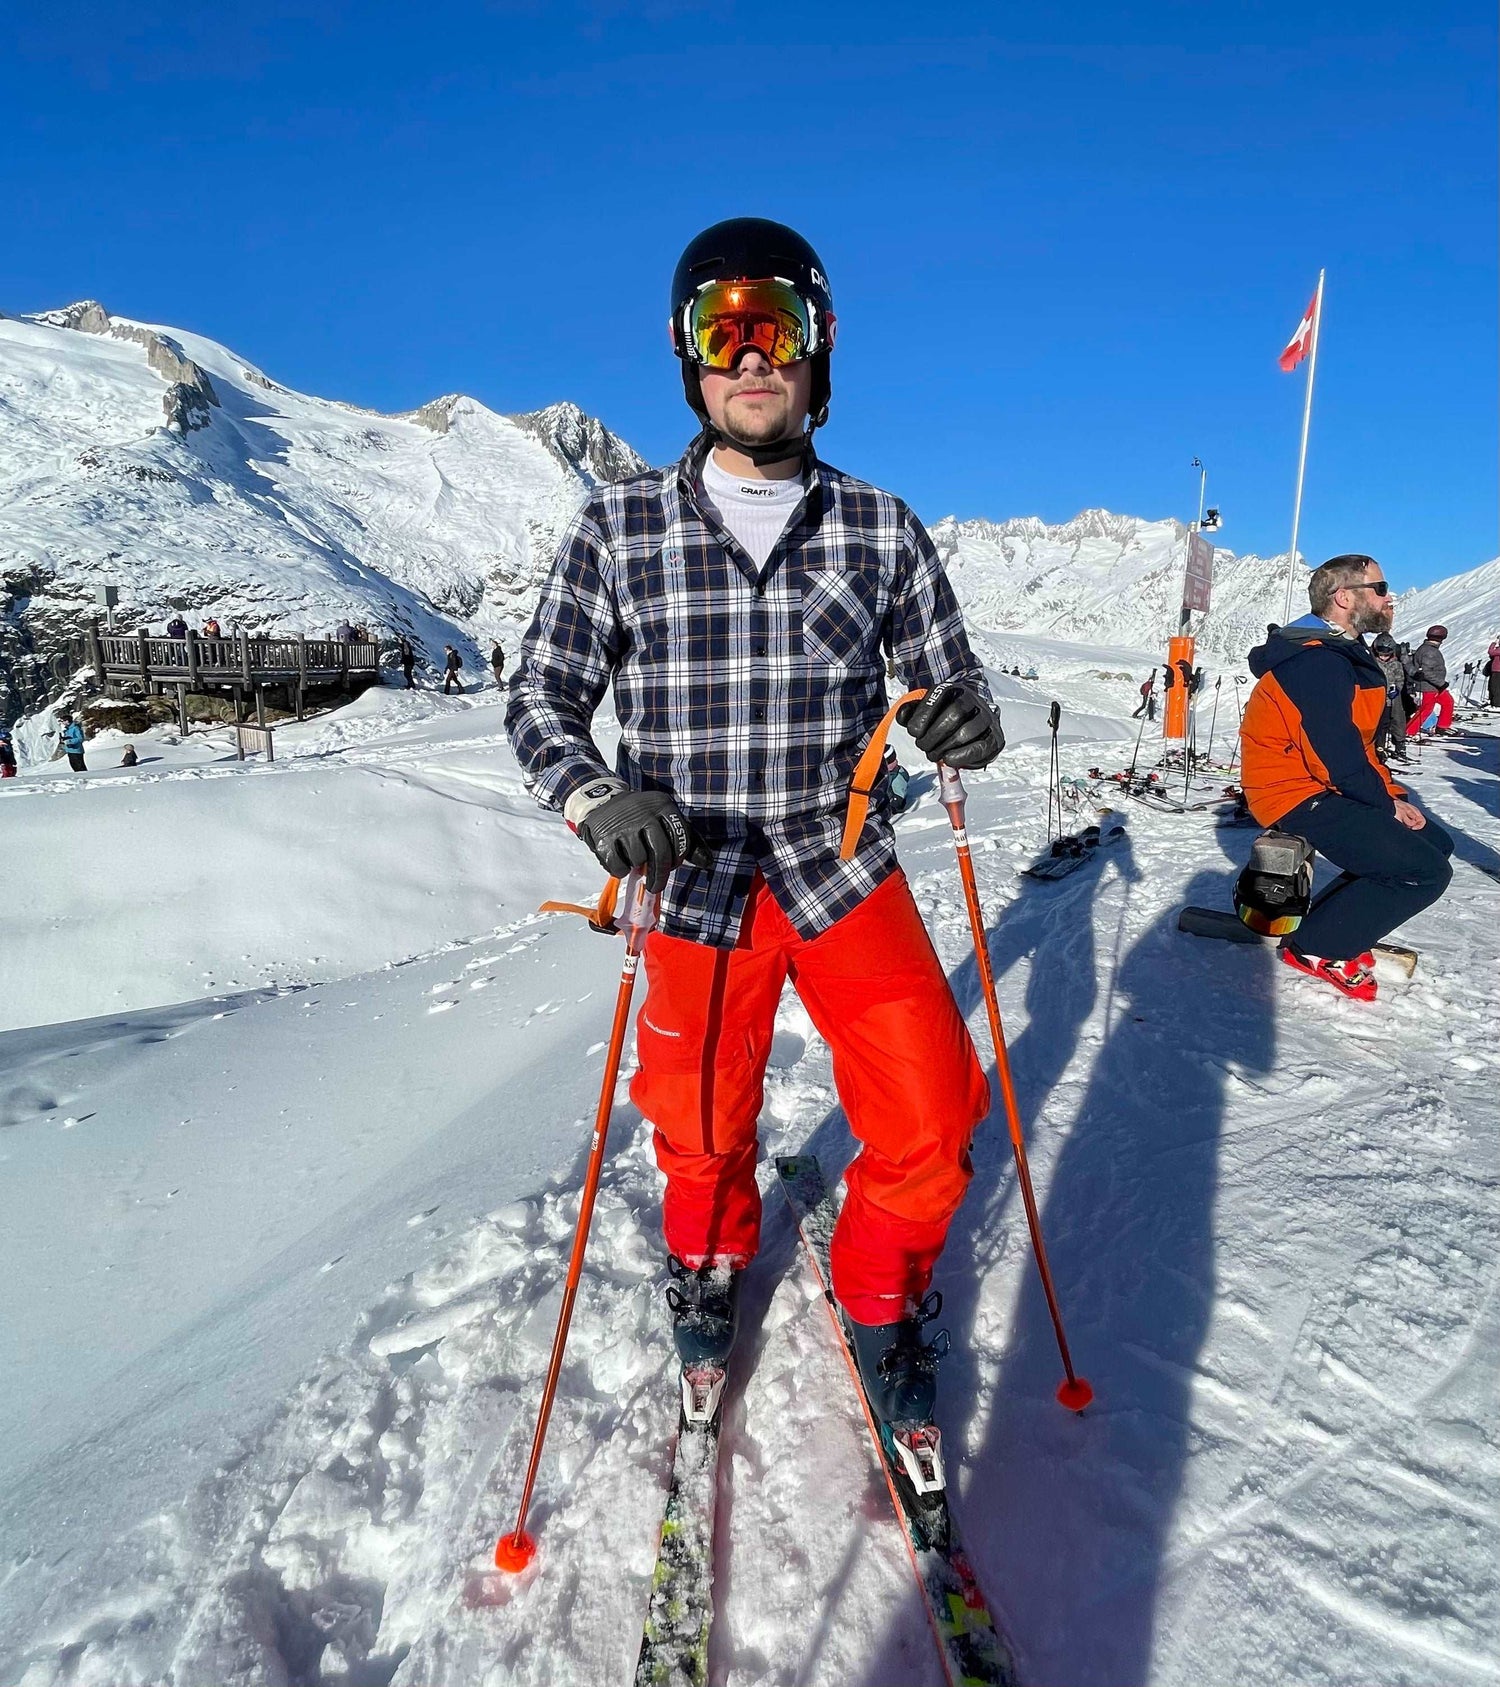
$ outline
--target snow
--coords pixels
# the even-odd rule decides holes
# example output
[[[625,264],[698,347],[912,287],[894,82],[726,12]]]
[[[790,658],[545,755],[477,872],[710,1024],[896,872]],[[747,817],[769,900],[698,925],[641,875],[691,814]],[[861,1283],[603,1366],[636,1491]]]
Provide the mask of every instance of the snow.
[[[495,1536],[511,1526],[559,1299],[620,961],[620,943],[533,911],[543,895],[589,898],[599,880],[584,850],[523,794],[491,688],[460,699],[377,689],[337,714],[280,730],[274,766],[234,763],[222,733],[144,737],[140,769],[74,776],[43,763],[0,790],[8,916],[0,1042],[0,1355],[10,1408],[0,1448],[0,1681],[32,1687],[275,1687],[281,1683],[593,1683],[630,1679],[644,1613],[674,1421],[657,1172],[621,1075],[604,1184],[534,1508],[537,1564],[513,1583],[486,1568]],[[1184,901],[1221,906],[1254,834],[1130,805],[1126,840],[1054,885],[1018,876],[1045,834],[1046,705],[1063,702],[1063,773],[1126,760],[1143,652],[981,625],[975,637],[992,666],[1037,663],[1041,683],[996,677],[1011,744],[993,772],[971,777],[970,828],[1031,1158],[1072,1348],[1098,1399],[1081,1419],[1054,1405],[1059,1363],[1029,1254],[999,1108],[976,1138],[975,1182],[939,1271],[956,1352],[944,1365],[940,1411],[965,1537],[1031,1682],[1188,1687],[1205,1681],[1466,1684],[1500,1676],[1500,1107],[1500,986],[1494,967],[1500,867],[1500,741],[1492,726],[1429,746],[1413,783],[1459,842],[1452,892],[1402,933],[1423,954],[1416,976],[1363,1006],[1280,970],[1269,950],[1202,943],[1174,930]],[[748,1281],[724,1434],[710,1677],[716,1683],[936,1683],[939,1667],[841,1358],[771,1179],[770,1154],[812,1149],[836,1173],[852,1151],[822,1042],[792,994],[781,1005],[762,1122],[767,1231]],[[947,822],[924,775],[900,831],[902,861],[983,1052],[987,1038]]]
[[[1489,646],[1500,637],[1500,557],[1489,562],[1416,591],[1398,596],[1394,636],[1417,647],[1431,624],[1443,624],[1450,630],[1443,649],[1454,691],[1462,691],[1462,668],[1466,661],[1484,662]],[[1476,686],[1476,696],[1483,698],[1483,680]]]

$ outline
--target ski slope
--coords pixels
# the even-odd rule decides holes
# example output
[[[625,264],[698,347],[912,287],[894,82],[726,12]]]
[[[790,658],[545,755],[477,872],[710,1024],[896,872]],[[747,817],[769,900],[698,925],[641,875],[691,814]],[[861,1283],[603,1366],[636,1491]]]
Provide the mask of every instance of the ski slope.
[[[532,911],[541,894],[587,895],[599,882],[584,850],[526,798],[499,728],[499,698],[375,692],[294,732],[275,767],[237,766],[209,736],[148,748],[163,761],[99,778],[31,767],[0,796],[10,906],[22,916],[23,959],[0,955],[9,1029],[0,1034],[0,1358],[11,1408],[0,1452],[0,1682],[7,1687],[243,1687],[628,1682],[638,1647],[676,1409],[661,1288],[660,1182],[622,1078],[588,1265],[534,1509],[538,1563],[514,1584],[484,1571],[495,1534],[510,1526],[557,1308],[620,959],[618,942]],[[988,660],[1037,664],[1041,683],[996,679],[1012,747],[971,785],[970,830],[1043,1217],[1074,1351],[1098,1398],[1081,1420],[1052,1403],[1059,1363],[1029,1254],[998,1109],[977,1137],[974,1184],[938,1273],[954,1344],[939,1406],[967,1541],[1030,1683],[1104,1687],[1312,1681],[1466,1686],[1500,1678],[1500,979],[1500,733],[1431,746],[1411,783],[1459,842],[1452,892],[1404,932],[1423,952],[1417,976],[1364,1007],[1283,972],[1269,951],[1207,944],[1174,931],[1183,902],[1221,904],[1255,833],[1130,806],[1127,839],[1055,885],[1017,876],[1044,837],[1047,701],[1064,703],[1063,772],[1128,758],[1137,654],[981,633]],[[846,1373],[776,1193],[769,1156],[811,1147],[836,1171],[852,1152],[821,1041],[790,993],[780,1011],[762,1124],[767,1231],[749,1279],[724,1433],[712,1681],[934,1687],[939,1669]],[[923,776],[899,834],[904,866],[986,1058],[984,1018],[946,819]],[[209,869],[250,828],[271,850],[262,878]],[[126,862],[141,921],[77,888]]]

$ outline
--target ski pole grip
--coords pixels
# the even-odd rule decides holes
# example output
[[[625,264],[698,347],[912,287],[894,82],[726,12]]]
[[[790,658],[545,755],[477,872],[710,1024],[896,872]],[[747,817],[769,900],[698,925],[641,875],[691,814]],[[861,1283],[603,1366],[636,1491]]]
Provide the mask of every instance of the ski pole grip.
[[[625,882],[622,909],[616,920],[616,927],[625,935],[628,954],[640,954],[647,936],[657,923],[660,896],[647,890],[644,873],[639,869],[633,869]]]
[[[946,763],[939,763],[939,800],[943,805],[960,804],[966,801],[966,790],[958,770]]]

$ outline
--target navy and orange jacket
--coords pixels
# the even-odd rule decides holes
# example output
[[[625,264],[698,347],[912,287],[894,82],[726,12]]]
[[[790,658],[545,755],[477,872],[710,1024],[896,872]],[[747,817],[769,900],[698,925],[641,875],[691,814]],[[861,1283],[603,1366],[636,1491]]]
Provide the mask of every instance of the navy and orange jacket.
[[[1258,681],[1246,705],[1241,728],[1243,790],[1252,813],[1262,825],[1273,825],[1304,800],[1332,791],[1391,817],[1394,798],[1406,796],[1374,754],[1373,742],[1386,704],[1386,680],[1377,660],[1361,639],[1345,637],[1317,616],[1310,615],[1284,627],[1249,654],[1248,663]]]

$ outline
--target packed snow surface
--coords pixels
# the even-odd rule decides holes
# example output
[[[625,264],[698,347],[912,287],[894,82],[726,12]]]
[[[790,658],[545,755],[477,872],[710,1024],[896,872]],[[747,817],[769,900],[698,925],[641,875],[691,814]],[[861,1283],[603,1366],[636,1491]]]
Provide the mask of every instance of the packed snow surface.
[[[275,766],[237,765],[214,735],[144,741],[138,770],[74,776],[42,764],[0,790],[8,919],[0,1042],[0,1362],[8,1407],[0,1451],[0,1681],[7,1687],[598,1684],[632,1679],[675,1424],[658,1175],[622,1075],[587,1266],[531,1520],[541,1546],[533,1569],[511,1582],[486,1569],[496,1535],[512,1525],[574,1221],[622,947],[571,918],[536,915],[542,895],[589,896],[599,879],[582,847],[524,796],[492,690],[459,701],[384,691],[286,734]],[[960,1518],[983,1582],[1034,1687],[1316,1682],[1469,1686],[1500,1678],[1500,978],[1500,739],[1493,725],[1429,746],[1411,784],[1459,841],[1451,893],[1401,934],[1422,952],[1416,976],[1356,1005],[1278,967],[1269,949],[1220,946],[1175,931],[1184,902],[1221,906],[1255,833],[1130,805],[1126,839],[1053,885],[1017,875],[1045,838],[1046,703],[1062,700],[1064,774],[1129,758],[1138,650],[1081,650],[986,627],[977,638],[992,666],[1037,663],[1039,685],[996,677],[1012,747],[970,786],[970,830],[1045,1229],[1074,1352],[1098,1399],[1077,1419],[1052,1401],[1060,1367],[1030,1258],[999,1105],[976,1138],[974,1183],[938,1271],[953,1347],[939,1407]],[[790,992],[779,1015],[763,1122],[766,1236],[749,1276],[724,1432],[710,1673],[715,1684],[933,1684],[940,1669],[842,1360],[771,1179],[770,1154],[813,1149],[836,1174],[853,1152],[821,1041]],[[904,865],[983,1053],[988,1043],[947,821],[922,773],[898,833]]]

